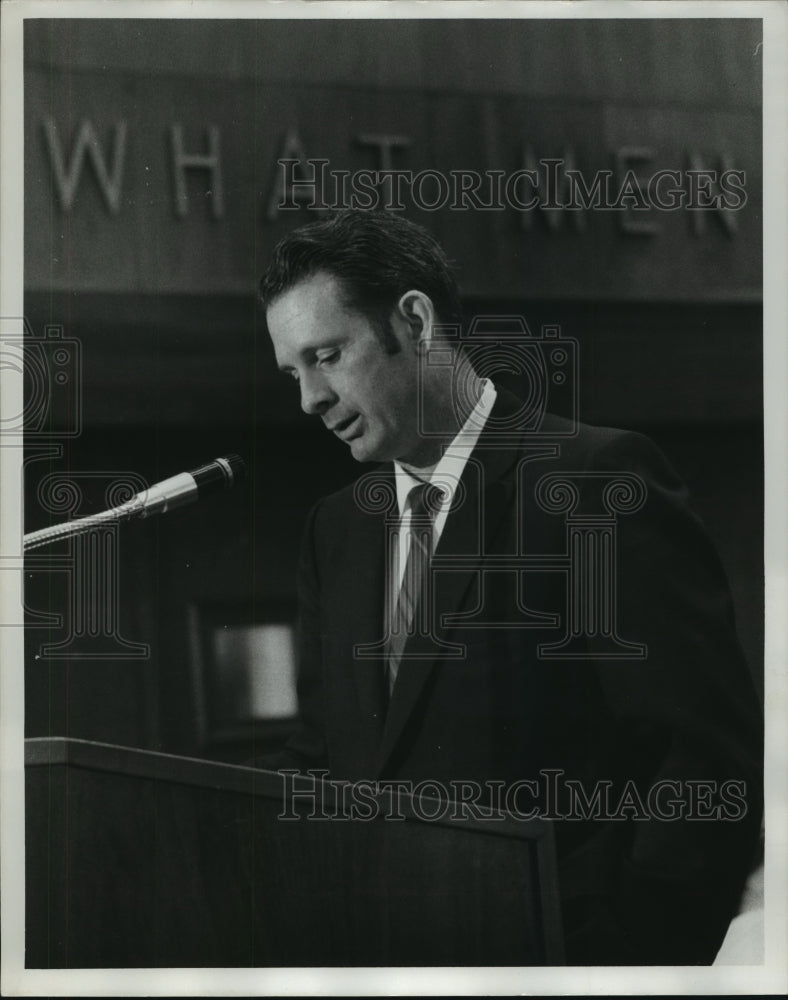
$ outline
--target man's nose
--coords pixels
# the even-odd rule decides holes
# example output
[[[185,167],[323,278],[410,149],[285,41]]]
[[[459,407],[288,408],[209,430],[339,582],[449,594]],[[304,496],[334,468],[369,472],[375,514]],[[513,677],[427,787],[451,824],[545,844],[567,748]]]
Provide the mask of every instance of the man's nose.
[[[301,400],[302,410],[309,415],[324,413],[334,400],[334,394],[325,378],[317,372],[305,373],[300,380]]]

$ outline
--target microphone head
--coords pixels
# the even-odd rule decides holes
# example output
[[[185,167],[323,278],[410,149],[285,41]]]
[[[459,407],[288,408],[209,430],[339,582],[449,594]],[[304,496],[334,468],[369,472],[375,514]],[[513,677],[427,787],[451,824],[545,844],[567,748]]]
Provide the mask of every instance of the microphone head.
[[[198,469],[192,470],[189,474],[199,490],[200,495],[210,491],[234,486],[246,473],[246,465],[242,458],[236,454],[231,454],[226,456],[217,458]]]
[[[239,480],[245,477],[247,473],[247,467],[245,461],[237,454],[232,453],[220,459],[216,459],[217,462],[226,463],[229,467],[231,479],[227,486],[233,485]]]

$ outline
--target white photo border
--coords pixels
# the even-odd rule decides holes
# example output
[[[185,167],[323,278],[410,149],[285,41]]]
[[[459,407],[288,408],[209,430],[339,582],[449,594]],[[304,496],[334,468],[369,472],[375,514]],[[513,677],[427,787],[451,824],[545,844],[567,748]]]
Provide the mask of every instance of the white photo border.
[[[23,31],[25,18],[333,18],[725,18],[763,18],[764,73],[764,354],[766,643],[765,648],[766,756],[766,960],[763,966],[635,968],[425,969],[178,969],[26,970],[24,966],[24,902],[23,629],[0,627],[0,762],[0,883],[2,887],[2,994],[7,996],[274,995],[459,995],[763,994],[788,992],[788,800],[788,613],[788,280],[788,6],[780,0],[729,2],[682,0],[531,2],[462,2],[372,2],[217,0],[4,0],[2,6],[0,114],[1,121],[2,183],[0,194],[0,316],[23,316]],[[21,447],[0,447],[0,554],[15,553],[21,536]],[[21,620],[21,571],[0,574],[0,621]],[[0,413],[21,412],[22,377],[0,371]]]

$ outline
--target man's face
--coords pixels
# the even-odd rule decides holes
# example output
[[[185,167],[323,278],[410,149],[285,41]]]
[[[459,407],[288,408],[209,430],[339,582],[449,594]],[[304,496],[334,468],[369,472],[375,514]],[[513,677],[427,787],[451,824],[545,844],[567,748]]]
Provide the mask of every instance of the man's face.
[[[319,415],[328,429],[349,445],[353,457],[360,462],[398,460],[417,464],[424,442],[418,434],[417,399],[418,352],[404,320],[393,320],[394,334],[401,347],[399,353],[387,354],[379,335],[365,316],[347,309],[343,303],[340,284],[334,276],[321,272],[299,283],[274,300],[267,310],[267,321],[279,368],[298,380],[303,412]]]

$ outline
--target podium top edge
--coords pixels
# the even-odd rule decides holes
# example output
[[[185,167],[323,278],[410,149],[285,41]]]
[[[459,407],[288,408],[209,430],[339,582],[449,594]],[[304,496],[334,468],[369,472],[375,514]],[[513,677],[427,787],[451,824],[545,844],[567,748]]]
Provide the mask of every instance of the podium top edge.
[[[276,773],[239,765],[69,737],[38,737],[25,739],[25,767],[63,765],[122,774],[128,776],[199,785],[230,790],[282,796],[282,777]]]
[[[321,780],[313,775],[275,772],[247,766],[69,737],[35,737],[25,739],[25,768],[29,771],[42,767],[63,766],[167,783],[196,786],[217,791],[252,795],[277,800],[314,798],[337,809],[337,818],[344,818],[341,786],[353,785],[346,781]],[[462,815],[432,817],[428,803],[436,804],[441,801],[430,796],[405,793],[397,797],[397,808],[405,815],[394,817],[530,841],[539,841],[547,835],[551,825],[548,819],[536,817],[518,818],[509,813],[498,813],[493,819]],[[386,794],[379,790],[375,795],[382,800]],[[380,784],[382,790],[388,785],[384,778]]]

